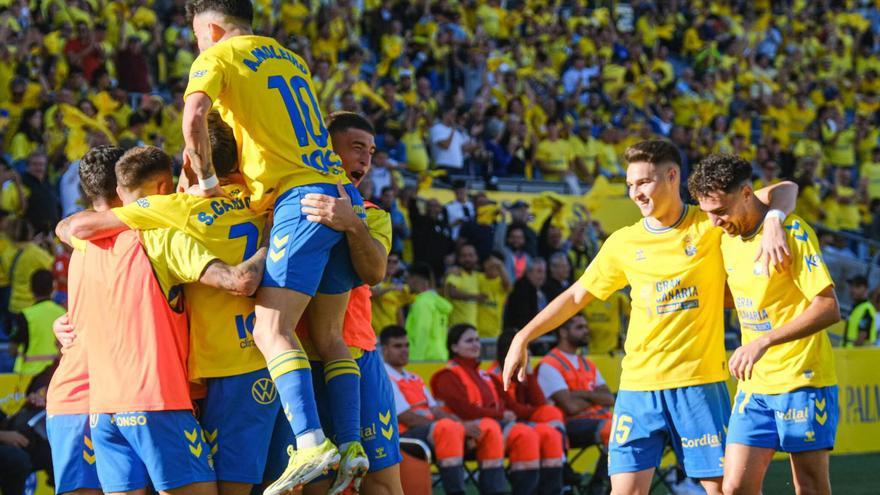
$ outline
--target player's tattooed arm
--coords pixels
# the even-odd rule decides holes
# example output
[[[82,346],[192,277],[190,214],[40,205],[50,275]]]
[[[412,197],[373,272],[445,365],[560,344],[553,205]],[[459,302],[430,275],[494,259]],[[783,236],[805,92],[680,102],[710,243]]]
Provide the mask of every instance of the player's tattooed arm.
[[[182,119],[183,135],[185,143],[185,147],[183,155],[184,167],[194,171],[199,180],[204,180],[216,176],[215,170],[211,158],[212,157],[207,118],[212,106],[211,98],[206,94],[199,91],[188,96],[185,102]],[[218,184],[203,192],[207,196],[213,196],[222,195],[222,189]]]
[[[218,259],[213,261],[206,267],[198,281],[202,284],[227,291],[238,296],[250,296],[255,293],[262,279],[267,252],[267,248],[261,247],[252,257],[235,266],[228,265]]]

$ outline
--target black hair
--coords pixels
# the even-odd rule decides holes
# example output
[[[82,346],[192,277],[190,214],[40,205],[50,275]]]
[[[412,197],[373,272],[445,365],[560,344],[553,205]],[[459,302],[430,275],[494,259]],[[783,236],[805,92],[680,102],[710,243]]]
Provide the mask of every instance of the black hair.
[[[449,330],[447,336],[447,349],[451,358],[455,355],[452,349],[453,345],[457,344],[463,335],[465,333],[469,330],[476,330],[474,325],[463,323],[452,326]]]
[[[381,346],[385,346],[392,339],[397,338],[406,337],[407,335],[405,328],[399,325],[387,325],[381,332],[379,337]]]
[[[193,18],[198,15],[207,12],[214,12],[243,21],[249,26],[253,25],[254,11],[253,6],[250,0],[188,0],[185,7],[188,22],[192,22]]]

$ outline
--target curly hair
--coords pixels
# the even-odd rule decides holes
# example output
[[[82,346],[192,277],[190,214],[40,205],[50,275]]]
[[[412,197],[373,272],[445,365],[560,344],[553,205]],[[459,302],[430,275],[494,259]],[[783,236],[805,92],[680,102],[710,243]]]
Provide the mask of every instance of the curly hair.
[[[669,141],[663,140],[645,140],[637,143],[627,148],[624,153],[624,159],[627,164],[638,162],[646,162],[654,165],[658,165],[671,163],[681,167],[681,155],[677,147]]]
[[[743,184],[751,179],[752,173],[752,167],[750,163],[739,156],[728,154],[710,154],[696,165],[688,180],[688,189],[691,195],[696,198],[704,198],[713,193],[721,192],[729,193],[734,191]]]
[[[253,23],[254,11],[253,6],[250,0],[188,0],[185,7],[188,22],[192,22],[193,18],[197,15],[207,12],[215,12],[225,16],[233,18],[246,23],[250,27]]]
[[[108,200],[116,197],[116,189],[117,183],[115,171],[115,164],[122,156],[125,150],[116,146],[98,146],[89,150],[81,159],[79,165],[79,171],[80,185],[83,192],[91,203],[100,198]]]

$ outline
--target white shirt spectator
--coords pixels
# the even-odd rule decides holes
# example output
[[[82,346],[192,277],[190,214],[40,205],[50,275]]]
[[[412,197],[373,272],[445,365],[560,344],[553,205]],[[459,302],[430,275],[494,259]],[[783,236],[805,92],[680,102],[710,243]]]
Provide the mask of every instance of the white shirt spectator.
[[[568,386],[565,381],[564,377],[554,368],[548,365],[541,365],[538,369],[538,382],[547,400],[552,402],[551,396],[559,391],[568,390]],[[563,354],[576,370],[580,365],[580,361],[576,355],[563,352]],[[596,368],[596,386],[605,385],[606,383],[599,370]]]
[[[396,410],[396,414],[399,415],[409,410],[410,406],[397,385],[396,380],[400,380],[409,377],[416,376],[405,370],[402,374],[386,363],[383,363],[389,376],[393,391]],[[429,409],[430,408],[436,407],[438,404],[431,394],[427,386],[425,386],[424,389],[425,396],[427,399]]]
[[[451,232],[453,240],[457,239],[459,235],[461,224],[476,219],[476,209],[472,202],[467,202],[463,203],[455,200],[445,205],[445,208],[449,225],[453,226]]]
[[[377,166],[370,169],[370,179],[372,180],[374,188],[373,190],[375,195],[379,196],[384,188],[392,186],[393,178],[391,171],[386,167],[381,167]]]
[[[65,218],[75,213],[84,209],[81,203],[82,195],[80,187],[79,170],[79,161],[74,161],[62,175],[59,181],[59,186],[60,202],[62,210],[62,218]]]
[[[571,67],[562,75],[562,81],[566,96],[567,95],[571,95],[577,87],[579,82],[581,83],[581,88],[586,89],[589,85],[592,78],[598,76],[600,72],[598,67],[585,67],[581,69],[577,69],[576,67]]]
[[[436,122],[430,129],[429,134],[431,145],[431,152],[435,165],[455,169],[464,169],[464,154],[463,147],[468,141],[467,136],[457,129],[454,132],[452,139],[448,148],[444,148],[438,144],[448,139],[453,130],[451,127],[447,126],[440,122]]]

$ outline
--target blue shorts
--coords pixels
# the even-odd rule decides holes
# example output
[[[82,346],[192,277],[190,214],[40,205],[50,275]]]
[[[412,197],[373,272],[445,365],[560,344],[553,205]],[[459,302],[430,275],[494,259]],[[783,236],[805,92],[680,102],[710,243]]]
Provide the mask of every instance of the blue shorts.
[[[48,415],[46,423],[47,433],[50,447],[55,480],[55,493],[61,494],[81,489],[100,489],[101,485],[98,478],[95,453],[92,441],[88,414],[68,414],[66,415]]]
[[[199,420],[212,454],[217,481],[258,484],[262,483],[268,456],[286,457],[286,443],[278,453],[269,451],[273,436],[278,435],[289,441],[292,436],[291,428],[286,420],[279,423],[275,420],[280,416],[284,418],[275,386],[269,375],[266,368],[235,376],[207,379],[207,396],[201,403]],[[281,430],[276,432],[276,424]]]
[[[613,423],[609,449],[609,474],[636,472],[659,466],[666,445],[670,443],[689,477],[706,478],[722,476],[726,428],[730,414],[730,400],[725,381],[708,384],[655,391],[620,391],[615,403]]]
[[[216,478],[212,468],[209,448],[203,439],[203,431],[190,410],[135,412],[91,415],[90,423],[97,461],[97,472],[103,490],[108,493],[134,490],[152,486],[158,491],[173,489],[199,482],[213,482]]]
[[[399,447],[399,435],[393,391],[382,360],[376,350],[366,352],[356,360],[360,370],[361,441],[370,462],[369,472],[379,471],[400,463],[402,459]],[[330,403],[327,388],[324,381],[323,362],[312,362],[313,377],[319,414],[324,431],[332,438],[333,434],[333,427],[329,412]]]
[[[338,197],[336,184],[313,184],[291,188],[276,199],[270,244],[262,286],[286,288],[312,296],[317,292],[328,294],[339,294],[344,293],[361,284],[350,259],[348,244],[345,240],[344,235],[320,223],[308,221],[305,214],[301,212],[301,199],[310,192]],[[345,188],[351,198],[356,212],[362,219],[366,218],[362,199],[357,189],[349,183]]]
[[[821,387],[807,387],[781,394],[765,394],[738,392],[735,400],[728,433],[728,442],[792,453],[817,450],[830,449],[834,446],[839,415],[838,402],[838,386]]]

